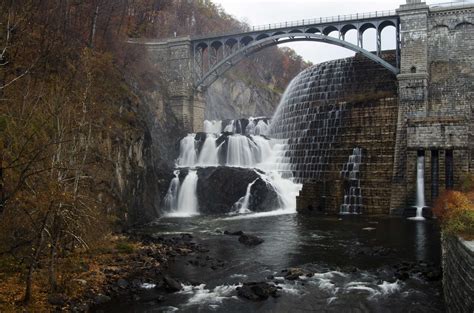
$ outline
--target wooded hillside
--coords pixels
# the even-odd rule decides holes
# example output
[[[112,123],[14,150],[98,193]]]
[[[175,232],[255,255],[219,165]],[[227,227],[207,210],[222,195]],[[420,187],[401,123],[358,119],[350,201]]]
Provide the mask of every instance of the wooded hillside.
[[[139,114],[140,97],[130,83],[146,80],[146,65],[141,62],[141,52],[133,49],[125,43],[127,38],[134,37],[158,38],[230,31],[248,27],[234,19],[210,1],[134,0],[94,0],[82,1],[42,0],[0,1],[0,278],[3,282],[13,272],[24,283],[25,291],[20,300],[27,304],[31,300],[34,274],[39,268],[48,270],[49,287],[52,292],[60,288],[63,282],[57,266],[57,261],[79,249],[89,249],[119,225],[128,212],[121,196],[120,170],[113,159],[122,147],[129,147],[146,132],[146,126]],[[307,64],[290,49],[270,48],[239,65],[233,74],[245,75],[249,81],[270,83],[280,90]],[[140,163],[140,152],[129,150],[136,154],[136,163]]]

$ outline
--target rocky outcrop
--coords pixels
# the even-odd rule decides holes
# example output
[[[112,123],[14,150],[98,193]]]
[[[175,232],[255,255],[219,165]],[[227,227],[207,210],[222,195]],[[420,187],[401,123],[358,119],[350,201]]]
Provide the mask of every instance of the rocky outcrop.
[[[197,189],[199,205],[199,210],[201,214],[222,214],[231,212],[237,209],[234,204],[246,195],[247,187],[250,183],[255,182],[251,190],[251,195],[248,208],[252,211],[269,211],[275,209],[279,205],[277,193],[271,185],[265,182],[255,170],[251,169],[232,167],[210,167],[206,168],[198,168],[199,183]],[[182,170],[180,174],[180,180],[183,181],[187,174],[187,170]]]
[[[257,301],[266,300],[271,296],[275,298],[279,297],[278,288],[274,284],[270,284],[265,282],[245,282],[242,286],[237,288],[238,296],[250,300]]]
[[[272,116],[279,103],[281,94],[263,83],[258,87],[253,84],[250,84],[241,80],[224,77],[218,80],[211,85],[207,91],[206,98],[206,103],[205,118],[209,120],[218,120],[243,118],[253,116]]]

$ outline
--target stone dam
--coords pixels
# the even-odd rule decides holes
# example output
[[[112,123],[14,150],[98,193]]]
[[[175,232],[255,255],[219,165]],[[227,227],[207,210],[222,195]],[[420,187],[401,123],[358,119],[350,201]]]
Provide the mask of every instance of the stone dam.
[[[410,0],[398,8],[390,19],[394,19],[397,30],[397,51],[379,51],[373,52],[385,65],[368,58],[366,52],[357,53],[355,57],[323,63],[306,70],[292,81],[270,123],[267,137],[253,138],[243,132],[239,135],[249,138],[250,143],[245,143],[246,139],[231,137],[232,141],[247,145],[251,150],[268,140],[268,147],[275,147],[275,140],[284,140],[278,151],[273,151],[276,157],[273,169],[278,169],[280,175],[301,186],[296,205],[299,212],[318,213],[402,214],[419,217],[432,214],[427,209],[444,190],[460,188],[467,174],[472,172],[474,167],[474,53],[474,4],[430,5],[418,0]],[[196,57],[192,38],[184,37],[161,42],[136,43],[146,46],[153,64],[167,64],[167,74],[174,83],[170,86],[170,107],[189,132],[199,133],[204,127],[205,89],[194,87],[193,65]],[[345,28],[333,25],[340,33],[350,26],[359,29],[385,23],[362,21],[344,21]],[[303,33],[310,30],[303,29],[298,33],[287,33],[289,40],[306,40]],[[218,146],[218,159],[231,150]],[[244,196],[240,187],[239,195],[234,195],[229,203]],[[258,162],[245,165],[249,169],[259,167]],[[239,42],[238,48],[245,50],[248,43]],[[194,148],[198,154],[201,146],[196,142]],[[202,169],[197,176],[206,177]],[[249,32],[258,41],[258,34]],[[213,167],[225,165],[221,161]],[[328,36],[323,31],[321,40]],[[225,130],[223,126],[215,135]],[[399,72],[390,71],[390,66]],[[192,166],[199,167],[198,161]]]

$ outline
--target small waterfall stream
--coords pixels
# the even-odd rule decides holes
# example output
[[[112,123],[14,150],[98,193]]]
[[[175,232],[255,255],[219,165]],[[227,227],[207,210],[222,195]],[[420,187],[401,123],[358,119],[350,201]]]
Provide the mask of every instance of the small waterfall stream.
[[[354,148],[352,153],[349,157],[348,163],[344,164],[343,169],[341,172],[341,177],[345,179],[348,184],[345,189],[345,193],[343,203],[340,208],[340,214],[358,214],[362,213],[362,198],[360,182],[360,165],[362,161],[362,149],[358,148]]]
[[[424,184],[424,169],[425,161],[424,154],[419,154],[417,160],[417,173],[416,196],[416,216],[411,220],[424,220],[423,214],[423,209],[426,205],[425,201]]]
[[[170,213],[175,217],[184,216],[184,217],[191,216],[199,214],[198,209],[198,202],[196,190],[198,181],[197,171],[191,169],[188,174],[184,180],[180,188],[177,201],[177,206],[176,211]]]
[[[201,152],[200,152],[197,164],[200,166],[218,166],[218,146],[217,148],[216,143],[217,137],[213,134],[208,134],[204,142]]]

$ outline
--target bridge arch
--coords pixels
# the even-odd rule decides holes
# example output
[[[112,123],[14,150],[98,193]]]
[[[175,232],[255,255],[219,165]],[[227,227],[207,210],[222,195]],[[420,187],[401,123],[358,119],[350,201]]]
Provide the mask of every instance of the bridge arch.
[[[328,35],[332,32],[335,31],[339,32],[339,29],[337,27],[330,25],[332,26],[328,26],[323,29],[322,33],[327,36]]]
[[[202,73],[195,78],[195,89],[200,90],[209,86],[223,74],[238,63],[247,56],[253,54],[266,48],[272,46],[285,43],[302,41],[319,42],[325,43],[342,47],[361,54],[379,64],[387,69],[395,75],[399,73],[399,69],[381,58],[381,57],[353,44],[337,38],[321,34],[305,33],[287,33],[283,34],[274,35],[257,40],[250,36],[247,36],[240,39],[242,45],[238,50],[224,58],[220,61],[215,63],[206,73]],[[371,24],[376,30],[375,25]]]
[[[312,27],[307,29],[306,28],[305,33],[321,33],[321,30],[315,27]]]

